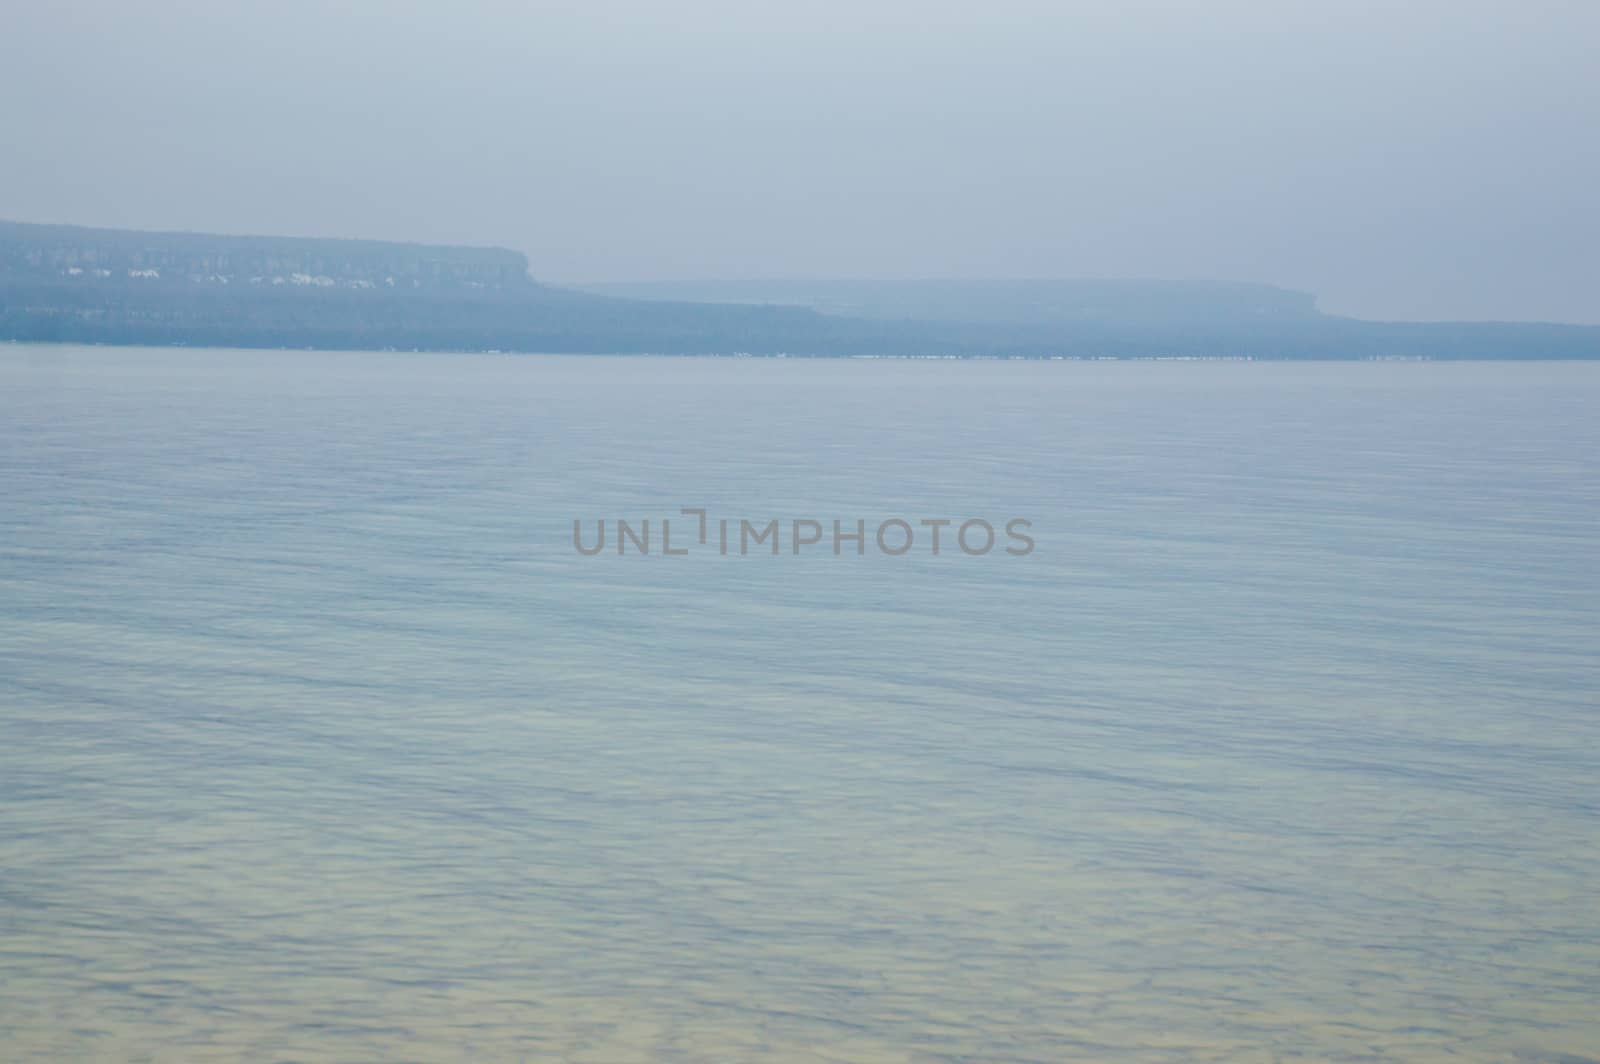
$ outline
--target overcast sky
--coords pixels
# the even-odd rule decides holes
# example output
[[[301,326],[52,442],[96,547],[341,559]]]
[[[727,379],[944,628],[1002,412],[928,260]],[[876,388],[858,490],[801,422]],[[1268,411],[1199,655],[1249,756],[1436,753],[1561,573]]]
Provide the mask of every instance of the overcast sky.
[[[1534,319],[1600,322],[1600,3],[1595,0],[1152,1],[882,0],[638,0],[273,3],[11,0],[0,23],[0,217],[111,226],[501,244],[527,252],[536,278],[553,281],[774,277],[1156,277],[1255,280],[1317,292],[1326,311],[1384,318]]]

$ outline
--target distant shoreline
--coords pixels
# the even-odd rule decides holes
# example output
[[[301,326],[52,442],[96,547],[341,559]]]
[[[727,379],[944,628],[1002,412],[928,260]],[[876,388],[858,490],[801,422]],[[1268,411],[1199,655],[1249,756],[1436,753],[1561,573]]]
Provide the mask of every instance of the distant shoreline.
[[[0,345],[15,347],[128,349],[157,351],[272,352],[307,354],[334,354],[482,356],[513,358],[634,359],[876,362],[1006,363],[1234,363],[1289,364],[1412,363],[1502,363],[1555,364],[1600,361],[1600,357],[1592,358],[1495,357],[1443,358],[1428,356],[1276,357],[1253,355],[979,355],[875,354],[819,355],[792,353],[757,353],[522,350],[481,350],[457,348],[392,348],[253,346],[228,344],[198,345],[183,343],[126,343],[0,338]]]
[[[1600,326],[1494,322],[1376,322],[1321,314],[1309,293],[1244,282],[1128,280],[666,282],[561,288],[532,280],[526,257],[511,250],[338,240],[147,232],[0,222],[0,341],[163,347],[492,352],[675,356],[1133,360],[1600,360]]]

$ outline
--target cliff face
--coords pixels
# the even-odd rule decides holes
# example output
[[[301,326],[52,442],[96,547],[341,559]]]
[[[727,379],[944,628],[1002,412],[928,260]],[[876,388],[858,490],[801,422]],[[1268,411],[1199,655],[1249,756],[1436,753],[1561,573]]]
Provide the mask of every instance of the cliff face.
[[[264,347],[383,348],[604,352],[625,351],[716,352],[823,348],[831,332],[813,312],[798,308],[719,307],[619,300],[545,286],[530,280],[526,257],[511,250],[312,238],[253,237],[132,231],[0,222],[0,340]]]
[[[530,286],[526,256],[506,249],[432,246],[379,242],[145,232],[0,222],[0,274],[16,280],[73,282],[89,287],[123,285],[212,288],[247,286],[272,288],[507,291]]]

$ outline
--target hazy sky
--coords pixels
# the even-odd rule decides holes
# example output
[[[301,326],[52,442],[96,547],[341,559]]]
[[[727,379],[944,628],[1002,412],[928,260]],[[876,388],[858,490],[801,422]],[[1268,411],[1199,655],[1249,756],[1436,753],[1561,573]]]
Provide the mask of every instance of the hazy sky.
[[[0,218],[116,226],[502,244],[527,252],[536,278],[552,281],[741,277],[1195,277],[1266,281],[1320,293],[1324,310],[1372,317],[1600,320],[1600,0],[1388,0],[1141,2],[876,0],[481,2],[183,2],[8,0],[0,29]]]

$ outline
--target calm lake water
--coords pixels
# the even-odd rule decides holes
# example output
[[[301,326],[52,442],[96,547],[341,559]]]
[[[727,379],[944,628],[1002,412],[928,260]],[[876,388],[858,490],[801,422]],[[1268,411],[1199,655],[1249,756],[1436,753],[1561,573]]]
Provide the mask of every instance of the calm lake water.
[[[584,358],[37,347],[0,345],[0,1056],[7,1060],[1138,1061],[1363,1060],[1580,1061],[1600,1053],[1600,365],[897,362]],[[674,517],[681,506],[739,519],[1028,518],[1033,554],[800,554],[578,555],[571,522]]]

